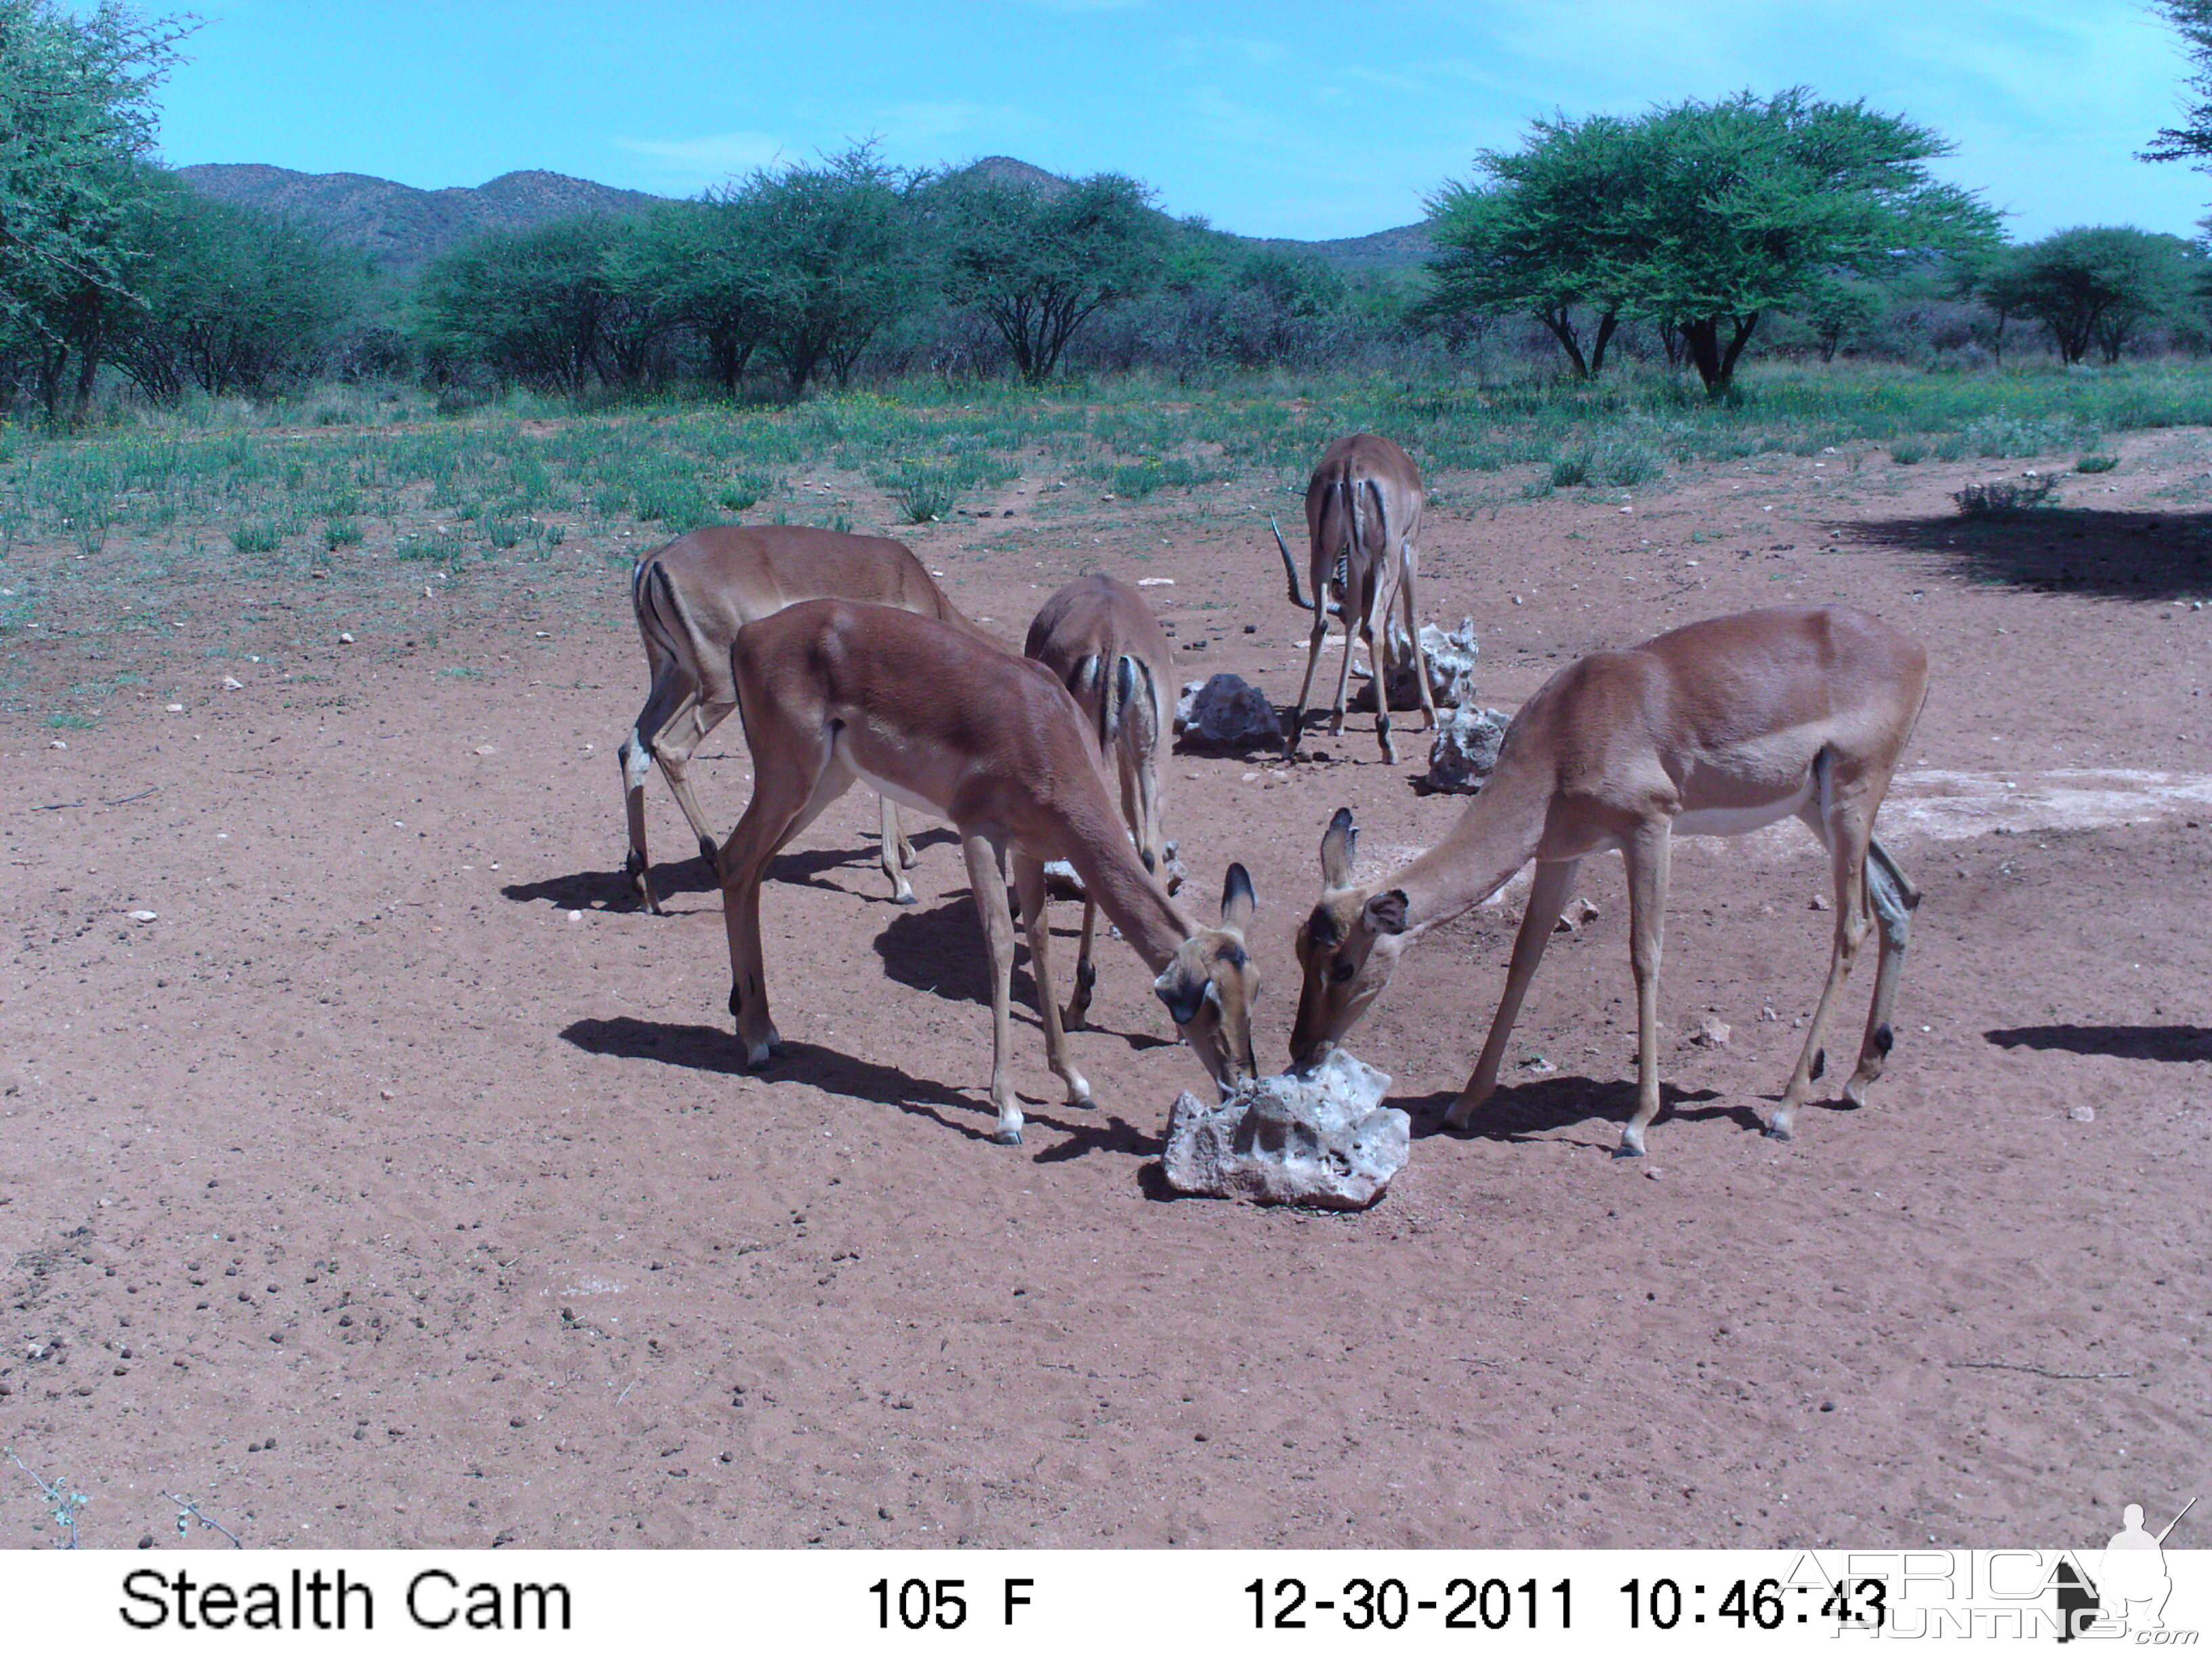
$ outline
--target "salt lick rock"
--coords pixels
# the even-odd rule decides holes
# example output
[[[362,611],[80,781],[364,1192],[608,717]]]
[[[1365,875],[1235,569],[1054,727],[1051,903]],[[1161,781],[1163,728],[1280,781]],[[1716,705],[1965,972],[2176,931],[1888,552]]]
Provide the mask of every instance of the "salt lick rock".
[[[1475,793],[1495,767],[1509,719],[1500,711],[1462,706],[1441,717],[1431,749],[1427,781],[1433,789],[1450,793]]]
[[[1433,705],[1440,710],[1470,704],[1475,696],[1474,666],[1480,649],[1471,617],[1449,633],[1433,624],[1424,624],[1418,632],[1427,669]],[[1395,655],[1400,659],[1390,670],[1389,689],[1391,708],[1398,712],[1419,708],[1419,689],[1410,661],[1411,653],[1401,628],[1394,621],[1390,626]],[[1366,680],[1347,706],[1356,712],[1373,712],[1375,698],[1371,672],[1364,664],[1356,664],[1352,673]]]
[[[1184,686],[1175,720],[1176,729],[1192,747],[1234,750],[1279,746],[1284,736],[1280,719],[1265,694],[1236,675],[1225,672]]]
[[[1364,1209],[1379,1200],[1410,1152],[1410,1120],[1405,1111],[1378,1106],[1391,1079],[1338,1048],[1310,1075],[1282,1074],[1244,1085],[1218,1105],[1209,1105],[1186,1091],[1171,1108],[1163,1166],[1169,1183],[1179,1192],[1339,1209]]]

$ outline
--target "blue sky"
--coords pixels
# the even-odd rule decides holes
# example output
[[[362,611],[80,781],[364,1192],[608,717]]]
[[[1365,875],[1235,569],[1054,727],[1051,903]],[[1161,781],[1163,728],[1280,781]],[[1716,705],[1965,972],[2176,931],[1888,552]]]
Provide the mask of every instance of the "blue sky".
[[[1008,154],[1066,174],[1125,171],[1155,186],[1162,206],[1243,234],[1316,238],[1359,234],[1419,219],[1423,198],[1485,148],[1513,149],[1536,114],[1631,113],[1658,103],[1807,84],[1821,95],[1910,115],[1957,145],[1936,172],[1985,194],[2018,240],[2078,223],[2127,223],[2188,235],[2212,204],[2212,175],[2133,160],[2154,130],[2180,118],[2186,65],[2171,30],[2139,0],[1497,0],[1490,3],[1155,3],[1155,0],[981,0],[970,4],[610,3],[501,0],[211,0],[161,96],[163,157],[171,163],[258,161],[309,172],[360,172],[426,187],[480,184],[508,170],[537,167],[678,197],[781,160],[806,159],[872,136],[890,161],[921,166]]]

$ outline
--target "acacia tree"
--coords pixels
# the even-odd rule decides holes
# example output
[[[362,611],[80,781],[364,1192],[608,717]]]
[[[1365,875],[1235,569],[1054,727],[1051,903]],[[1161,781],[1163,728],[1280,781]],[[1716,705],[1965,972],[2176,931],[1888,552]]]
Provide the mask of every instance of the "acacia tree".
[[[234,392],[257,396],[278,383],[304,378],[320,364],[338,325],[351,313],[368,277],[365,259],[329,249],[312,233],[279,217],[200,197],[172,175],[155,173],[125,213],[125,234],[131,251],[123,275],[142,302],[122,310],[109,352],[117,367],[156,402],[174,401],[188,381],[215,396]]]
[[[1633,177],[1626,148],[1629,124],[1607,116],[1577,123],[1537,120],[1527,148],[1518,154],[1484,151],[1475,163],[1488,182],[1472,185],[1449,181],[1427,203],[1431,240],[1441,252],[1429,264],[1436,286],[1419,308],[1425,319],[1451,324],[1467,317],[1527,313],[1541,321],[1562,346],[1578,380],[1598,374],[1628,297],[1611,238]],[[1584,325],[1591,330],[1585,354]]]
[[[2000,312],[2032,316],[2049,328],[2064,363],[2079,363],[2094,344],[2108,363],[2117,362],[2127,340],[2139,326],[2179,306],[2189,288],[2191,264],[2199,263],[2182,240],[2129,227],[2083,227],[2062,231],[2008,253],[1985,273],[1980,286],[1985,303]]]
[[[110,0],[79,17],[55,0],[0,0],[0,331],[30,356],[51,415],[58,416],[70,358],[76,358],[73,411],[81,416],[120,308],[136,302],[123,277],[129,251],[120,237],[125,208],[139,189],[155,131],[152,91],[176,60],[174,45],[190,26],[144,20]]]
[[[970,173],[947,177],[933,187],[930,206],[943,240],[944,288],[949,300],[980,310],[1002,337],[1024,379],[1034,386],[1051,376],[1069,339],[1100,310],[1142,294],[1158,281],[1165,261],[1168,230],[1143,185],[1122,174],[1103,173],[1071,184],[1053,185],[995,179]]]
[[[2150,162],[2191,159],[2199,169],[2212,168],[2212,0],[2157,0],[2154,9],[2161,12],[2181,36],[2194,70],[2185,83],[2194,100],[2182,126],[2160,130],[2139,158]]]
[[[910,210],[919,176],[892,168],[878,158],[872,144],[862,144],[817,167],[793,164],[779,173],[763,168],[733,192],[757,265],[745,280],[761,313],[760,343],[785,372],[787,395],[796,399],[824,365],[843,386],[861,349],[903,307],[921,283],[921,257]]]
[[[1711,105],[1689,101],[1629,121],[1607,117],[1540,123],[1519,156],[1484,158],[1494,182],[1486,189],[1442,193],[1438,206],[1464,210],[1471,234],[1458,246],[1469,263],[1455,275],[1449,255],[1439,280],[1458,280],[1475,305],[1511,310],[1579,304],[1598,307],[1601,332],[1607,315],[1640,316],[1676,331],[1709,393],[1724,392],[1762,316],[1838,270],[1877,276],[1905,257],[1981,246],[1995,240],[1996,215],[1967,192],[1932,181],[1922,163],[1949,149],[1928,129],[1863,106],[1819,101],[1800,87],[1763,99],[1747,92]]]
[[[432,349],[483,363],[501,378],[573,394],[586,386],[599,367],[604,329],[615,302],[605,265],[617,228],[604,216],[562,221],[526,232],[484,235],[446,253],[424,270],[419,299]]]

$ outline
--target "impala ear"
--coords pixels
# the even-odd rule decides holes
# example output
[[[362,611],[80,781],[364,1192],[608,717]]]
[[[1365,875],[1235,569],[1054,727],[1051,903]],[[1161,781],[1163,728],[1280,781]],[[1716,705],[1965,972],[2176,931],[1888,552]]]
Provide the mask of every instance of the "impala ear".
[[[1212,982],[1208,980],[1194,981],[1172,966],[1154,982],[1154,990],[1177,1026],[1189,1025],[1196,1018]]]
[[[1325,890],[1338,890],[1352,885],[1353,860],[1356,849],[1357,831],[1351,810],[1347,806],[1336,811],[1321,842],[1321,859]]]
[[[1242,936],[1248,928],[1255,908],[1256,899],[1249,873],[1242,863],[1232,863],[1227,869],[1219,922],[1223,929]]]
[[[1396,935],[1403,933],[1406,927],[1409,900],[1404,890],[1394,889],[1374,896],[1364,907],[1364,916],[1370,930],[1379,934]]]

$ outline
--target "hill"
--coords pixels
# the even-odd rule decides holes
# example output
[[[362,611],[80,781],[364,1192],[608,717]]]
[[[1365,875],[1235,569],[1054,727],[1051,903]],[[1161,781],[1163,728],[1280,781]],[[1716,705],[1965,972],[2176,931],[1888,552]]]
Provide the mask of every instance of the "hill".
[[[337,244],[362,248],[392,273],[409,274],[447,249],[489,231],[514,231],[592,212],[620,216],[641,211],[665,198],[539,170],[512,172],[479,186],[425,190],[354,173],[309,174],[268,165],[205,163],[179,168],[178,177],[206,195],[236,204],[278,213],[325,230]],[[1415,223],[1357,237],[1319,241],[1245,237],[1222,231],[1236,243],[1317,256],[1346,275],[1389,273],[1415,269],[1431,247],[1425,227]],[[969,165],[989,178],[1049,190],[1066,187],[1066,179],[1016,158],[991,155]]]
[[[624,215],[643,210],[663,198],[539,170],[510,172],[481,186],[424,190],[377,178],[349,173],[308,174],[267,165],[210,163],[178,168],[178,176],[200,192],[234,204],[276,212],[324,230],[340,245],[360,247],[392,272],[410,272],[449,248],[489,231],[513,231],[589,213]]]

